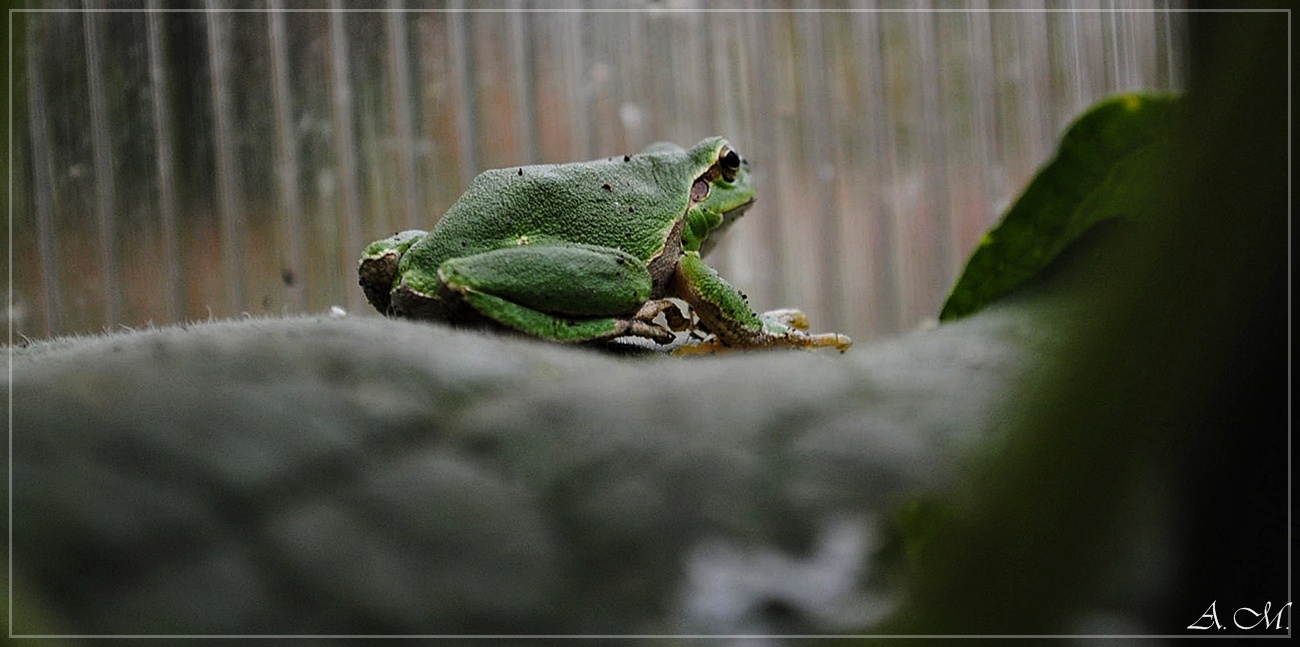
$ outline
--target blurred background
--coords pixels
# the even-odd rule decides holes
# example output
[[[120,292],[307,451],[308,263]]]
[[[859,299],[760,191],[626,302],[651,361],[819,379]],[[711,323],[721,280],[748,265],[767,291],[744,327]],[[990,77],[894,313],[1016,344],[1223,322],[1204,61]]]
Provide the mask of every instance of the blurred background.
[[[374,315],[356,284],[356,259],[365,243],[402,229],[431,227],[479,170],[622,155],[663,139],[689,145],[708,135],[723,134],[752,164],[760,200],[709,259],[760,310],[796,305],[809,313],[817,330],[836,330],[866,341],[912,328],[933,318],[979,237],[1051,154],[1060,132],[1089,104],[1113,92],[1182,88],[1186,19],[1176,3],[1123,1],[1058,4],[721,1],[355,3],[211,2],[54,3],[12,13],[11,228],[3,234],[13,267],[8,319],[16,340],[239,315],[318,313],[337,305],[354,314]]]

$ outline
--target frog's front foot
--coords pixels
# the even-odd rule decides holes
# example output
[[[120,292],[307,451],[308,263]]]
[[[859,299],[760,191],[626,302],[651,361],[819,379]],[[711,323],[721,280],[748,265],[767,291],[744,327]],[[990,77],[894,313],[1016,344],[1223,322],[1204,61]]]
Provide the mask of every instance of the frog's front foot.
[[[716,354],[735,351],[780,348],[834,348],[842,353],[848,350],[854,343],[850,337],[837,333],[821,333],[811,334],[806,332],[809,327],[808,317],[802,311],[795,309],[782,309],[763,313],[759,318],[762,323],[762,330],[747,335],[736,331],[720,336],[714,335],[697,343],[690,344],[672,351],[676,355]]]
[[[851,347],[853,342],[848,336],[836,333],[823,333],[813,334],[807,332],[810,326],[809,319],[802,310],[788,308],[765,312],[759,317],[763,324],[765,336],[769,335],[773,337],[772,341],[760,340],[760,345],[770,345],[776,347],[818,348],[833,347],[843,353]]]
[[[753,342],[731,343],[724,342],[715,336],[699,342],[683,346],[672,351],[673,355],[681,356],[696,355],[711,355],[739,351],[779,348],[834,348],[843,353],[854,344],[848,336],[836,333],[808,334],[797,331],[792,331],[784,335],[758,339]]]

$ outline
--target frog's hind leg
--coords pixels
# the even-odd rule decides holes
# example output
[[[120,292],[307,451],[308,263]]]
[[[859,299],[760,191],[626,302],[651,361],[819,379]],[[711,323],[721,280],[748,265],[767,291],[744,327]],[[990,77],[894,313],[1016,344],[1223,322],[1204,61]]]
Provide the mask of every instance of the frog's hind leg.
[[[469,289],[462,292],[462,299],[482,316],[514,330],[553,341],[571,343],[602,341],[629,335],[651,339],[661,344],[671,343],[676,337],[672,332],[651,322],[631,317],[570,318],[548,314],[514,303],[493,295]]]
[[[437,270],[438,292],[449,291],[482,316],[523,333],[561,342],[599,341],[625,335],[635,335],[666,343],[674,339],[672,332],[650,321],[664,308],[649,298],[654,286],[649,272],[640,260],[618,249],[588,245],[535,243],[494,250],[474,255],[446,260]]]

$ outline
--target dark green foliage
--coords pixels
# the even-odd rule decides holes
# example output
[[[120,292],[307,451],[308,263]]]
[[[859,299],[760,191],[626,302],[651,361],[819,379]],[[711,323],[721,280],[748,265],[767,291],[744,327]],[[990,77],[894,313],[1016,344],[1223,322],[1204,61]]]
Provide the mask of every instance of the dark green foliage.
[[[1081,241],[1086,254],[1068,253],[1023,289],[957,326],[974,322],[1049,288],[1066,296],[1067,282],[1084,318],[1053,331],[1072,351],[1047,363],[1017,394],[1002,437],[972,461],[963,481],[947,494],[954,504],[918,561],[909,600],[893,622],[875,631],[936,634],[1279,634],[1290,627],[1289,615],[1281,630],[1233,626],[1234,609],[1277,609],[1290,602],[1287,584],[1289,559],[1288,252],[1289,212],[1287,14],[1198,13],[1192,22],[1192,83],[1174,120],[1167,171],[1147,156],[1144,178],[1141,153],[1129,156],[1128,176],[1112,170],[1114,195],[1081,200],[1092,223],[1125,212],[1129,224]],[[1224,630],[1188,629],[1216,601]],[[1090,222],[1049,225],[1064,245]],[[1035,180],[1022,203],[1064,162],[1064,155]],[[986,302],[973,300],[957,307],[963,313]]]
[[[986,234],[948,297],[939,318],[941,322],[968,316],[1038,275],[1071,244],[1103,220],[1140,213],[1166,189],[1170,150],[1170,133],[1180,99],[1170,94],[1124,94],[1100,102],[1076,121],[1064,135],[1056,158],[1043,168],[997,226]]]

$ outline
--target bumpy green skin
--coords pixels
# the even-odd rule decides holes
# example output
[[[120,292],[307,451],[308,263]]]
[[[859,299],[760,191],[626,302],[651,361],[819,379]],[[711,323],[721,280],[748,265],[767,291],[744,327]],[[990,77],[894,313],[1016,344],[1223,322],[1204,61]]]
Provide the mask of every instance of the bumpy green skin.
[[[363,253],[359,272],[369,302],[386,315],[454,321],[489,321],[523,333],[561,342],[595,341],[633,334],[665,343],[675,338],[670,330],[652,321],[665,297],[680,297],[694,308],[703,326],[725,347],[804,346],[847,346],[847,337],[804,334],[771,318],[761,319],[750,310],[743,297],[698,258],[711,247],[710,233],[728,227],[755,199],[749,168],[722,138],[712,137],[687,150],[670,144],[658,144],[637,155],[580,163],[492,170],[482,173],[429,233],[408,230],[369,245]],[[687,268],[680,261],[694,258]]]
[[[656,152],[575,164],[544,165],[486,171],[476,177],[469,188],[436,225],[431,234],[410,249],[402,264],[403,270],[416,267],[436,268],[445,260],[518,245],[523,236],[533,245],[549,242],[578,243],[621,249],[645,262],[662,249],[673,225],[687,210],[691,183],[713,163],[712,157],[724,142],[716,137],[689,150],[657,148]],[[742,189],[736,192],[748,194],[740,202],[751,200],[754,192]]]

